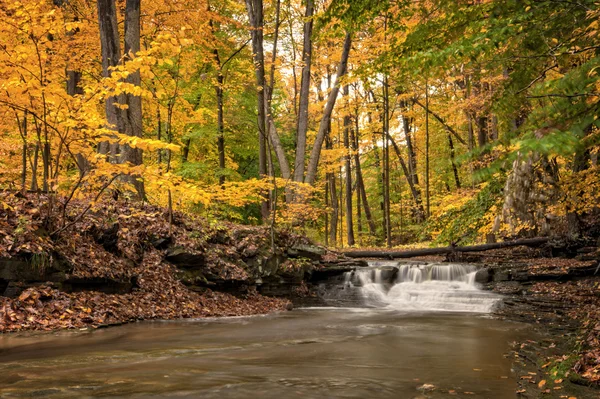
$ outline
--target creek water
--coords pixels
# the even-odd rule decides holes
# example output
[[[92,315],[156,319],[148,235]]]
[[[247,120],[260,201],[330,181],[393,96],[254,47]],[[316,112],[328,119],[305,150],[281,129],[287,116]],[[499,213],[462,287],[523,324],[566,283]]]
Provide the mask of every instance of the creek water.
[[[396,270],[394,282],[378,280],[384,273],[345,276],[347,287],[359,290],[367,307],[339,308],[306,308],[267,316],[137,323],[115,328],[81,332],[61,332],[50,334],[23,334],[0,336],[0,397],[13,398],[45,397],[50,398],[112,397],[269,398],[514,398],[516,384],[507,355],[512,341],[524,338],[529,332],[527,326],[495,319],[486,314],[491,305],[475,308],[473,304],[492,300],[473,286],[467,269],[443,279],[431,268],[420,268],[421,278],[404,279],[403,274]],[[404,283],[410,295],[396,294]]]

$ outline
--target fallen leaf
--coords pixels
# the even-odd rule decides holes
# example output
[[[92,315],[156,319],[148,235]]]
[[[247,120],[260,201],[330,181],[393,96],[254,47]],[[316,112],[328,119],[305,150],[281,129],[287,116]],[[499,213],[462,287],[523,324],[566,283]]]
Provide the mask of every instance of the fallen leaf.
[[[538,383],[538,386],[541,390],[546,384],[546,380],[542,380]]]

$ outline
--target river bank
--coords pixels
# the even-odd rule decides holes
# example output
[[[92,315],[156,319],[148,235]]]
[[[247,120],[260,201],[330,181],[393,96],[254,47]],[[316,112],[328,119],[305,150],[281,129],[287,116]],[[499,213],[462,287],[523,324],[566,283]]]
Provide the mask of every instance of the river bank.
[[[524,398],[587,398],[600,397],[600,274],[598,269],[600,252],[597,246],[589,245],[567,248],[559,243],[538,248],[521,247],[510,249],[488,251],[470,255],[461,260],[475,263],[483,267],[484,288],[503,295],[502,305],[493,313],[497,318],[525,323],[531,326],[537,338],[514,342],[512,354],[514,372],[519,376],[517,393]]]
[[[311,244],[305,237],[288,231],[271,231],[268,227],[244,226],[231,223],[212,223],[205,219],[175,212],[170,223],[167,210],[146,204],[108,201],[96,205],[72,200],[65,212],[61,205],[66,200],[59,198],[53,202],[41,195],[0,192],[0,332],[73,328],[95,328],[141,320],[250,315],[290,309],[289,298],[302,291],[305,275],[320,267],[320,263],[344,260],[341,256]]]

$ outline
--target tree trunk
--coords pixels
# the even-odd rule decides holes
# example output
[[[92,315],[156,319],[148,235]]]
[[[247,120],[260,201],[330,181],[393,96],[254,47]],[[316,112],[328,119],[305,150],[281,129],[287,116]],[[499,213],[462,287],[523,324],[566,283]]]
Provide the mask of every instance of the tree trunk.
[[[455,151],[454,144],[452,138],[452,137],[448,131],[447,135],[450,152],[450,159],[453,172],[453,174],[457,190],[458,189],[462,188],[461,187],[458,170],[455,160]]]
[[[487,116],[479,116],[477,119],[478,134],[477,135],[478,147],[484,147],[487,143]]]
[[[418,187],[414,184],[410,178],[409,171],[400,149],[392,137],[388,136],[389,139],[395,151],[400,163],[404,173],[417,209],[417,221],[422,221],[424,216],[424,211],[421,198],[421,193]]]
[[[337,239],[338,212],[338,200],[337,195],[335,174],[331,172],[328,172],[326,177],[327,179],[327,185],[329,189],[329,195],[331,199],[331,204],[332,210],[329,231],[329,240],[331,244],[335,246]],[[329,136],[330,133],[327,133],[326,144],[326,148],[331,149],[332,145],[331,139]]]
[[[345,200],[346,206],[346,229],[348,246],[351,246],[355,244],[354,230],[353,225],[353,206],[352,201],[353,197],[352,188],[352,172],[351,157],[350,153],[351,149],[350,139],[351,121],[351,117],[346,108],[346,110],[343,118],[344,130],[344,144],[346,152],[345,159],[346,196]],[[343,89],[343,93],[346,100],[349,101],[349,92],[348,85],[345,85]]]
[[[467,143],[451,126],[447,124],[443,118],[436,113],[431,110],[427,104],[427,102],[424,106],[422,103],[415,99],[414,102],[416,104],[423,108],[426,112],[426,119],[428,119],[428,115],[430,114],[444,126],[448,131],[450,133],[456,137],[456,139],[464,145],[467,145]]]
[[[116,10],[115,0],[97,0],[102,60],[102,69],[104,77],[110,77],[112,72],[110,68],[118,65],[121,59],[121,55]],[[119,111],[115,106],[117,100],[114,96],[106,99],[105,106],[106,118],[110,127],[119,131],[123,131],[123,124],[119,115]],[[99,144],[98,151],[102,154],[110,154],[110,160],[115,162],[116,158],[118,145],[110,144],[106,141]]]
[[[384,222],[386,240],[386,244],[389,249],[391,246],[391,225],[390,202],[390,164],[389,147],[390,143],[389,124],[390,115],[388,75],[384,76],[383,88],[383,127],[382,131],[383,135],[383,181],[384,193],[383,200]]]
[[[412,134],[410,126],[410,120],[404,113],[402,116],[403,128],[405,135],[406,142],[408,153],[408,166],[411,177],[413,184],[418,185],[419,183],[417,169],[417,159],[416,152],[414,146]],[[404,103],[403,108],[408,110],[408,107],[406,103]]]
[[[429,96],[428,92],[429,90],[428,83],[426,83],[425,88],[426,103],[425,104],[426,115],[425,122],[425,134],[426,140],[425,147],[425,155],[426,171],[425,175],[426,193],[426,217],[429,218],[430,216],[430,163],[429,152],[430,148],[429,125],[429,112],[430,114],[429,105]]]
[[[225,182],[225,155],[224,132],[224,124],[223,91],[224,77],[221,68],[221,61],[219,56],[218,49],[215,48],[213,51],[218,68],[217,83],[215,89],[217,100],[217,143],[219,159],[219,184],[222,186]]]
[[[342,55],[339,63],[335,82],[334,86],[330,92],[324,112],[322,117],[314,144],[312,149],[307,171],[305,182],[312,185],[316,179],[318,163],[319,163],[321,149],[327,129],[335,104],[339,90],[342,77],[346,74],[349,55],[352,41],[352,37],[350,33],[346,33]]]
[[[264,57],[263,38],[264,19],[263,12],[263,0],[246,0],[246,6],[250,22],[252,28],[251,35],[256,82],[257,86],[258,121],[259,159],[259,174],[261,178],[267,175],[266,158],[267,160],[266,145],[267,120],[265,110],[266,106]],[[261,214],[263,221],[269,220],[269,205],[266,199],[261,202]]]
[[[549,239],[545,237],[525,239],[510,241],[486,244],[460,247],[456,246],[452,246],[435,248],[426,248],[404,251],[378,251],[374,250],[356,251],[346,251],[345,255],[352,258],[384,258],[391,259],[433,255],[441,255],[456,252],[477,252],[523,245],[526,246],[536,247],[547,243]]]
[[[28,133],[27,131],[28,127],[27,122],[28,116],[28,112],[24,111],[22,124],[20,124],[21,134],[23,140],[22,151],[22,160],[21,183],[21,189],[23,193],[26,191],[27,167],[28,157],[28,148],[27,137]]]
[[[35,192],[39,190],[37,179],[38,160],[39,156],[39,151],[40,145],[39,141],[35,143],[34,154],[31,173],[32,177],[30,189]]]
[[[296,150],[294,168],[294,181],[298,182],[302,182],[304,178],[306,150],[306,144],[308,124],[308,112],[310,88],[311,70],[313,17],[314,7],[313,0],[306,0],[306,6],[304,27],[303,34],[304,35],[303,42],[302,62],[303,66],[302,71],[298,113],[296,141]]]
[[[362,169],[360,159],[359,135],[358,108],[355,117],[355,127],[356,137],[351,130],[352,137],[352,141],[354,144],[354,159],[356,175],[357,202],[359,198],[362,201],[356,203],[359,210],[360,210],[360,202],[362,203],[369,228],[369,231],[371,235],[375,236],[376,232],[376,227],[372,215],[369,203],[367,197],[362,173]]]
[[[132,60],[140,50],[140,0],[127,0],[125,8],[124,42],[125,60]],[[140,96],[130,94],[126,94],[127,109],[123,111],[125,124],[125,134],[136,137],[143,137],[142,109],[142,100]],[[120,147],[121,153],[120,159],[121,163],[129,163],[133,165],[142,165],[143,161],[142,149],[132,148],[126,144]],[[145,194],[144,185],[140,175],[129,175],[124,178],[136,188],[137,195],[140,200],[145,198]],[[138,88],[141,84],[140,71],[135,71],[126,78],[126,82]]]

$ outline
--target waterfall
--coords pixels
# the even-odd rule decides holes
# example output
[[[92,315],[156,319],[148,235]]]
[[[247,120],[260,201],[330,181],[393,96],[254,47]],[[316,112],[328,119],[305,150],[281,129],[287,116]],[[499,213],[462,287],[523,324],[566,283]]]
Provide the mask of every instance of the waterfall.
[[[403,311],[444,311],[488,313],[498,303],[500,296],[481,290],[475,280],[477,268],[472,265],[445,263],[431,264],[425,264],[390,262],[378,262],[370,262],[370,267],[348,272],[344,277],[344,283],[348,291],[358,291],[363,300],[364,305]]]

